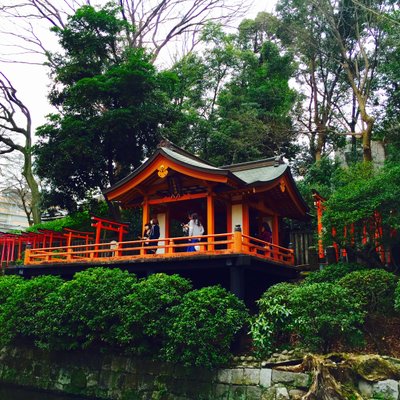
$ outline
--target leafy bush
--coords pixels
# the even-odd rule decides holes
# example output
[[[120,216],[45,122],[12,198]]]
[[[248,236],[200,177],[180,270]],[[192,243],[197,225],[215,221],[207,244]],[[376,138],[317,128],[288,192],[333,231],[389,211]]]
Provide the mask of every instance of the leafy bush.
[[[393,312],[394,299],[396,286],[398,281],[397,277],[393,274],[381,269],[370,269],[372,270],[356,271],[351,273],[340,279],[338,283],[343,287],[348,289],[354,297],[358,299],[367,313],[380,313],[384,314]]]
[[[394,297],[395,301],[394,304],[395,310],[399,312],[400,310],[400,281],[399,281],[396,287]]]
[[[280,342],[287,340],[288,328],[291,316],[291,312],[288,304],[290,295],[297,286],[287,283],[280,283],[270,287],[262,296],[258,302],[259,310],[259,314],[250,321],[250,332],[252,337],[256,355],[261,358],[272,353],[273,349]]]
[[[38,232],[39,229],[47,229],[57,231],[61,231],[67,227],[73,229],[77,229],[90,228],[91,224],[90,215],[86,210],[82,212],[77,212],[62,218],[57,219],[50,221],[40,223],[26,229],[27,232]]]
[[[305,284],[320,283],[332,283],[337,281],[351,272],[368,269],[369,268],[361,264],[353,263],[343,263],[339,262],[339,263],[326,266],[322,270],[313,272],[308,275],[304,281]]]
[[[38,332],[37,321],[37,315],[41,308],[47,297],[61,286],[63,281],[59,277],[47,276],[42,276],[29,280],[25,280],[21,283],[15,285],[13,292],[2,306],[0,317],[0,334],[2,343],[5,344],[19,337],[29,338],[34,340]]]
[[[91,345],[114,345],[116,333],[120,324],[121,311],[124,297],[131,293],[136,282],[136,276],[120,269],[100,268],[92,268],[75,274],[73,280],[65,282],[58,290],[47,298],[43,306],[43,310],[38,315],[41,331],[40,339],[37,344],[41,347],[56,349],[74,349],[85,348]]]
[[[163,356],[168,361],[182,363],[186,365],[199,365],[211,367],[225,363],[229,358],[230,354],[229,349],[235,335],[248,319],[248,314],[243,302],[235,296],[219,286],[212,286],[189,292],[183,297],[182,302],[171,309],[173,321],[169,326],[167,332],[168,336],[166,345],[163,350]]]
[[[15,275],[7,275],[5,276],[0,276],[0,307],[2,307],[6,302],[8,298],[12,295],[15,290],[15,288],[19,285],[25,281],[22,277]]]
[[[180,303],[183,296],[190,291],[192,287],[190,281],[177,275],[168,275],[160,273],[151,275],[135,284],[133,292],[125,297],[122,315],[122,325],[118,335],[118,340],[123,344],[138,353],[155,352],[160,349],[166,336],[166,330],[171,321],[171,308]]]
[[[310,348],[324,351],[328,351],[332,343],[339,339],[351,344],[355,344],[363,337],[358,327],[363,323],[365,314],[362,310],[359,302],[350,291],[336,284],[326,283],[316,283],[312,284],[299,286],[290,294],[290,308],[292,312],[292,327],[293,331],[299,334],[301,342]]]
[[[285,305],[286,299],[279,295],[264,302],[263,307],[264,311],[250,321],[250,329],[256,354],[257,356],[262,357],[271,354],[279,339],[283,333],[287,332],[288,322],[292,314],[289,308]]]

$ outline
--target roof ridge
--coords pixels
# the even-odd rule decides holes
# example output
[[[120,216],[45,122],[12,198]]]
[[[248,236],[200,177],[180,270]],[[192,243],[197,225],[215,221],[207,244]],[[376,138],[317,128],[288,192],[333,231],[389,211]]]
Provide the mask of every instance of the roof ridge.
[[[210,166],[215,167],[214,165],[203,159],[178,146],[172,142],[167,139],[163,138],[165,139],[161,140],[157,146],[157,148],[161,149],[164,147],[176,152],[177,153],[197,161],[201,161],[201,162]]]
[[[274,167],[284,164],[286,164],[283,160],[282,156],[275,156],[269,158],[251,161],[222,166],[218,168],[224,169],[235,170],[247,169],[258,168],[264,166],[276,166]]]

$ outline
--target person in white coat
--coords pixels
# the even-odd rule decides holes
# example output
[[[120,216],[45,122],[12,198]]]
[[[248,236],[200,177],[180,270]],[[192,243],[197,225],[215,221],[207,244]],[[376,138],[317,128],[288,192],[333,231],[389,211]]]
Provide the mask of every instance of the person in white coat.
[[[187,225],[188,229],[188,232],[189,242],[191,242],[191,246],[188,246],[187,251],[188,252],[200,251],[200,246],[195,244],[199,242],[200,242],[200,238],[196,237],[204,234],[204,228],[200,221],[197,213],[193,213],[189,215],[189,221]]]

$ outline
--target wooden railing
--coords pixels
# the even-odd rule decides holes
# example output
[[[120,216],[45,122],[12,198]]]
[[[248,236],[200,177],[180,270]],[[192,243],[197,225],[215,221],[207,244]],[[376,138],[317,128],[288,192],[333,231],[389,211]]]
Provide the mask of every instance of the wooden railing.
[[[199,242],[194,244],[200,247],[197,252],[187,252],[187,247],[193,245],[188,241],[188,237],[164,238],[146,241],[140,240],[121,242],[100,243],[33,249],[26,249],[25,254],[24,264],[29,265],[82,262],[110,261],[144,258],[149,259],[154,258],[183,257],[204,254],[214,255],[221,254],[249,254],[260,258],[267,259],[283,264],[294,265],[294,255],[293,250],[284,248],[243,234],[238,232],[198,236]]]

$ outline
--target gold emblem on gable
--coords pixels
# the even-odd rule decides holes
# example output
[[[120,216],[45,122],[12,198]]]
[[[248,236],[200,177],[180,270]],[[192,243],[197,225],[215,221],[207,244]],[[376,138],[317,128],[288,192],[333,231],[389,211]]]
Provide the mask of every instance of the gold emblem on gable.
[[[162,163],[158,168],[158,176],[161,178],[165,178],[168,174],[168,167],[165,167]]]
[[[280,183],[280,188],[281,192],[285,192],[286,188],[286,185],[284,180],[281,180]]]

